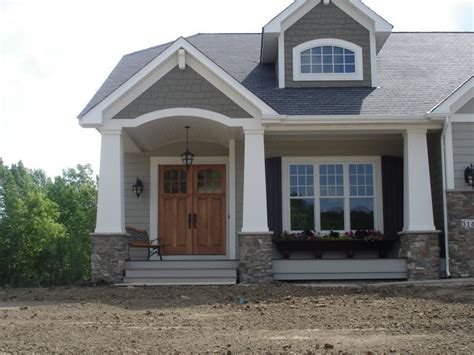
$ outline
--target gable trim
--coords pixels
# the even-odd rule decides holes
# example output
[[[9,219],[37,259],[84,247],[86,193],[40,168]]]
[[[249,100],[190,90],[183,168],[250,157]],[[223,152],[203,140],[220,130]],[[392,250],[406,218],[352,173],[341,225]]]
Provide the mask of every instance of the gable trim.
[[[117,89],[83,116],[79,117],[81,125],[85,127],[100,127],[104,122],[104,110],[109,107],[139,84],[144,79],[153,72],[156,68],[169,59],[181,49],[183,49],[194,58],[223,81],[231,88],[261,111],[261,115],[270,115],[277,114],[274,110],[225,71],[185,39],[181,37],[177,40],[164,51],[129,79]],[[178,59],[176,54],[173,60],[176,60],[176,66]],[[186,58],[188,65],[190,58]]]

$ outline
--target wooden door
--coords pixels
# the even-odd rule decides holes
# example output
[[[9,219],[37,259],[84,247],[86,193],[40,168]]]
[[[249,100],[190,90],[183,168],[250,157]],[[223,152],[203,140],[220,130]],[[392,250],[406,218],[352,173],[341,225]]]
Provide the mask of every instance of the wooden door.
[[[227,216],[226,193],[226,170],[224,165],[203,165],[193,166],[188,168],[177,166],[160,166],[159,173],[159,237],[164,246],[162,251],[164,255],[226,255]]]
[[[184,166],[160,166],[159,173],[159,237],[164,246],[162,252],[166,255],[189,255],[193,253],[192,246],[192,231],[190,221],[190,214],[193,206],[192,201],[193,196],[192,191],[192,175]]]
[[[224,165],[203,165],[194,167],[193,180],[193,199],[195,222],[193,240],[193,246],[194,254],[199,255],[226,255],[226,249],[227,210],[226,199],[226,170]]]

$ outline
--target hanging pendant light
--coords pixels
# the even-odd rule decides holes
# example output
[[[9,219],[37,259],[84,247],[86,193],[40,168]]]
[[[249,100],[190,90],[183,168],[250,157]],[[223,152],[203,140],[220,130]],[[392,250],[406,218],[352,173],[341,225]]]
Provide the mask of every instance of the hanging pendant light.
[[[188,168],[193,164],[194,159],[195,155],[189,151],[189,132],[190,126],[185,126],[186,132],[186,151],[182,154],[181,155],[181,159],[184,165]]]

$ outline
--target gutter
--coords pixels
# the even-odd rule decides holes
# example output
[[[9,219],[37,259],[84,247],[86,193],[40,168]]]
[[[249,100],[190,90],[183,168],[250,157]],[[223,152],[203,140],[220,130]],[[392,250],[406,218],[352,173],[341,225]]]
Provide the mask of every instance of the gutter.
[[[446,133],[448,129],[451,125],[450,117],[446,115],[441,136],[441,154],[442,162],[443,198],[443,214],[444,222],[445,248],[445,252],[446,274],[448,279],[452,278],[451,277],[450,269],[449,244],[449,234],[448,217],[447,194],[448,190],[447,185],[447,169],[446,162],[447,158],[446,145]]]

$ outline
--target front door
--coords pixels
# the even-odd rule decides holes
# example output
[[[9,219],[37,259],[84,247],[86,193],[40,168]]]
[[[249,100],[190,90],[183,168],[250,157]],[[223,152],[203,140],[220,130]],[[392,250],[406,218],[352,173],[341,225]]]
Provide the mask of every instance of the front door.
[[[159,237],[163,244],[163,254],[168,255],[226,255],[226,249],[226,170],[224,165],[199,165],[188,168],[181,166],[159,166]]]

